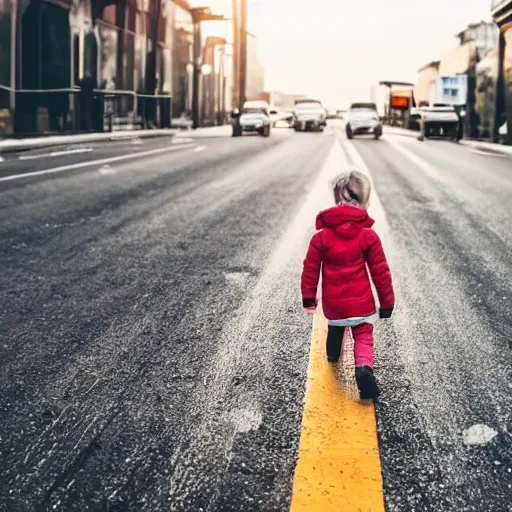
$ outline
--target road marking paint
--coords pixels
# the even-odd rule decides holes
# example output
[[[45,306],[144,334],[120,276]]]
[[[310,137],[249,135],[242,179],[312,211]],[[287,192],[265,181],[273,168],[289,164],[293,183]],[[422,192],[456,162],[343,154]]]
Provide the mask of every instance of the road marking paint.
[[[340,381],[340,373],[347,372],[348,368],[341,369],[328,363],[325,356],[325,341],[327,333],[327,321],[319,310],[314,316],[312,341],[298,461],[295,473],[290,512],[306,512],[353,511],[384,512],[383,487],[374,406],[369,402],[356,400]]]
[[[490,427],[484,424],[476,424],[463,432],[463,440],[464,444],[469,445],[482,445],[487,444],[493,440],[498,434],[498,432]]]
[[[132,145],[141,145],[143,143],[141,139],[133,139],[132,141]]]
[[[9,176],[0,178],[0,182],[9,181],[30,177],[39,176],[47,174],[53,174],[71,170],[114,162],[116,162],[134,159],[146,156],[151,156],[167,152],[171,152],[196,147],[192,144],[176,147],[167,147],[123,155],[73,164],[63,166],[44,170]]]
[[[375,229],[382,238],[382,242],[386,245],[386,238],[390,230],[390,226],[387,220],[384,209],[376,192],[375,184],[371,173],[362,157],[351,141],[345,138],[343,141],[346,149],[353,164],[362,172],[366,174],[370,181],[372,186],[372,195],[370,203],[369,214],[375,221]]]
[[[194,152],[201,152],[205,150],[206,148],[206,146],[200,146],[196,147],[193,151]]]
[[[105,175],[109,175],[116,174],[117,172],[115,169],[110,166],[110,165],[107,164],[99,168],[99,173]]]
[[[388,139],[386,142],[409,159],[411,161],[428,174],[434,177],[439,178],[438,172],[425,160],[419,157],[419,156],[403,147],[403,146],[394,140]]]
[[[180,144],[193,142],[193,139],[191,138],[184,138],[178,137],[180,138],[175,138],[172,140],[172,144]]]
[[[0,158],[0,162],[4,162],[4,159],[1,155]]]
[[[80,149],[76,149],[55,152],[39,155],[34,155],[20,156],[18,160],[30,160],[51,157],[56,157],[69,155],[83,153],[91,152],[94,150],[91,148],[84,148]]]
[[[374,407],[372,403],[359,401],[355,386],[353,374],[348,375],[349,368],[341,365],[337,367],[328,364],[325,357],[325,342],[327,331],[326,319],[319,308],[313,319],[312,344],[308,372],[308,377],[299,450],[299,458],[295,472],[292,499],[291,512],[316,512],[345,511],[384,512],[383,490]],[[373,187],[370,215],[376,220],[376,228],[381,236],[390,229],[382,204]],[[349,165],[340,144],[336,143],[330,156],[332,171],[336,174],[343,165]],[[347,151],[352,162],[373,181],[365,162],[352,144],[344,140]]]

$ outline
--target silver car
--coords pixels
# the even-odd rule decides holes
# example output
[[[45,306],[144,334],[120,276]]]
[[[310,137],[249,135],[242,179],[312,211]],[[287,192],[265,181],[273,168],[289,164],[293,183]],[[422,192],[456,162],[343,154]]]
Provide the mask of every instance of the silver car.
[[[295,131],[308,131],[306,130],[322,131],[326,125],[326,113],[320,102],[302,102],[297,104],[296,103],[294,115],[294,127]]]
[[[377,112],[375,104],[369,103],[356,103],[351,106],[349,111],[346,126],[346,132],[347,138],[352,139],[355,135],[366,134],[373,134],[375,139],[379,139],[383,132],[381,120]]]
[[[265,137],[270,137],[271,121],[266,107],[258,104],[251,104],[251,102],[247,102],[240,117],[240,123],[242,132],[255,132]]]

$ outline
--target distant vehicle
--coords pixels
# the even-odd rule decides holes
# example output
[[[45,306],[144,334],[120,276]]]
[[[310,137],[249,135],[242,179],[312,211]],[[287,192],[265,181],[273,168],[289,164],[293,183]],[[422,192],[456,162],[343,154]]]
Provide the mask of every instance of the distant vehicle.
[[[294,127],[295,131],[308,131],[306,130],[322,131],[326,125],[326,112],[322,105],[319,101],[311,100],[307,101],[303,100],[296,101],[294,116]]]
[[[321,104],[321,101],[316,99],[313,99],[305,97],[300,97],[302,98],[296,98],[295,101],[295,105],[297,105],[303,103],[317,103]]]
[[[377,111],[376,105],[373,103],[353,103],[349,109],[346,127],[346,134],[348,139],[352,139],[355,135],[368,134],[373,134],[375,139],[379,139],[383,133],[382,123]]]
[[[420,116],[420,134],[418,139],[422,141],[426,138],[437,137],[448,138],[454,140],[458,140],[459,128],[460,121],[454,106],[435,106],[433,107],[422,107],[417,109],[417,112]]]
[[[270,136],[271,123],[268,104],[266,102],[258,101],[249,101],[244,104],[242,113],[240,117],[240,124],[243,132],[256,132],[265,137]]]

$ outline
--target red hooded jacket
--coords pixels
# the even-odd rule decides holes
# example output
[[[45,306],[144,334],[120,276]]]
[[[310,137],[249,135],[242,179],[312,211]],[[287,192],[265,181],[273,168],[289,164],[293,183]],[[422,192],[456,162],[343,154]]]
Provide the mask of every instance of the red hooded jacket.
[[[332,320],[373,315],[377,310],[370,282],[369,271],[379,297],[380,307],[384,309],[393,308],[395,300],[391,274],[380,239],[372,227],[374,222],[364,209],[345,205],[339,205],[320,212],[316,220],[317,233],[312,237],[304,264],[301,283],[303,302],[316,298],[320,271],[322,269],[322,303],[325,316]]]

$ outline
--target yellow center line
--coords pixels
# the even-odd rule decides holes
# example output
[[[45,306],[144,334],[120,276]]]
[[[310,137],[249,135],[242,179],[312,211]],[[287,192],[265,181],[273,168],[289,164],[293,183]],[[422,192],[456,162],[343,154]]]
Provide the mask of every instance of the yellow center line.
[[[294,477],[291,512],[384,512],[383,488],[374,408],[372,402],[359,400],[354,380],[354,371],[350,337],[346,337],[344,355],[337,366],[326,362],[325,343],[327,331],[327,321],[319,309],[314,318],[311,350],[298,460]]]

